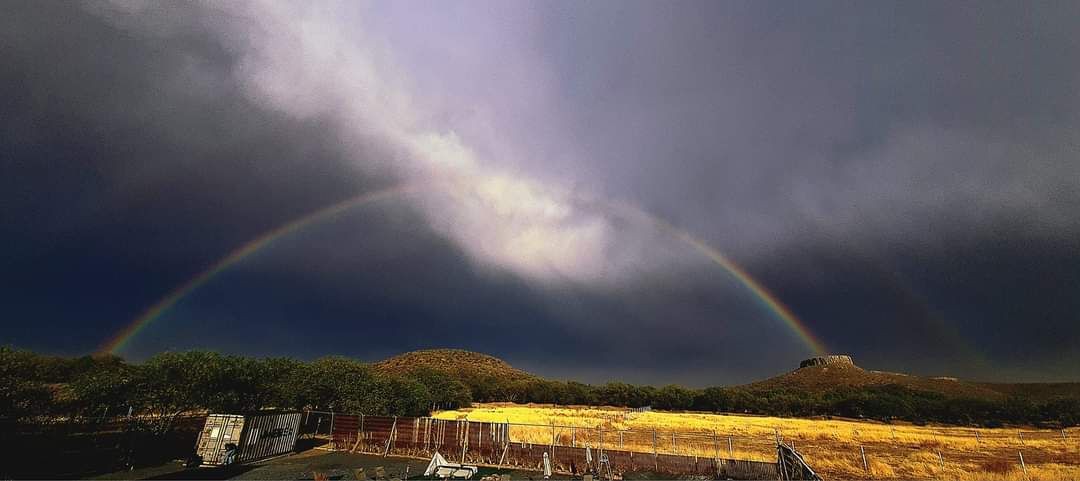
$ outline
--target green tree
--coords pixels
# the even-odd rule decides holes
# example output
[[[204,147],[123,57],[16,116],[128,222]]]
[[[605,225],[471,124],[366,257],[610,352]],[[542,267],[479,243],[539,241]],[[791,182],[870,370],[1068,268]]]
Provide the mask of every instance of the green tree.
[[[658,390],[653,404],[655,408],[671,410],[683,410],[690,409],[693,404],[695,395],[693,391],[676,385],[668,385]]]
[[[140,401],[139,397],[140,391],[138,368],[121,363],[116,365],[111,363],[98,366],[92,370],[78,375],[69,385],[80,411],[87,415],[104,415],[108,413],[118,414],[126,411],[128,407]]]
[[[0,419],[20,420],[43,414],[50,408],[52,397],[51,391],[35,377],[38,364],[38,356],[28,351],[15,349],[3,345],[0,349]]]
[[[695,398],[693,403],[694,409],[702,411],[721,412],[728,412],[732,411],[732,397],[727,389],[720,387],[709,387],[701,391]]]
[[[470,407],[472,400],[471,393],[468,387],[460,381],[443,372],[427,367],[422,367],[411,370],[407,376],[420,383],[426,388],[431,398],[432,407],[439,406],[452,408]],[[507,391],[516,391],[515,386],[508,386]]]
[[[370,367],[364,363],[344,357],[333,356],[321,358],[299,368],[290,376],[289,381],[294,388],[293,396],[296,407],[342,412],[348,411],[365,414],[365,407],[377,405],[377,400],[368,398],[375,396],[375,379]],[[368,410],[367,414],[374,414]]]

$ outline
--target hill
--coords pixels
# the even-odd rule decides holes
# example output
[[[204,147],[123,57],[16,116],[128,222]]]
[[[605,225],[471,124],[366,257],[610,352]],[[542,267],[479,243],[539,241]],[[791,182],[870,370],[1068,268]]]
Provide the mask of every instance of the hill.
[[[502,360],[492,356],[470,351],[455,349],[432,349],[407,352],[376,363],[373,366],[376,371],[389,374],[404,374],[419,368],[428,368],[460,379],[475,378],[494,378],[505,382],[538,379],[534,375],[514,367]]]
[[[812,393],[820,393],[837,389],[898,385],[912,390],[939,393],[949,397],[960,397],[996,400],[1005,398],[1008,393],[992,388],[993,385],[973,383],[955,379],[942,377],[930,378],[898,373],[867,370],[855,365],[848,356],[831,356],[826,358],[816,358],[804,361],[799,369],[767,379],[740,386],[751,391],[798,391]]]
[[[996,391],[1008,396],[1015,396],[1035,400],[1047,400],[1064,397],[1069,398],[1080,398],[1080,383],[1072,382],[1062,382],[1058,383],[977,383],[976,385],[992,390]]]
[[[839,355],[813,358],[803,361],[798,369],[766,379],[734,387],[748,391],[761,393],[785,391],[818,394],[839,389],[851,389],[887,386],[900,386],[915,391],[937,393],[950,398],[968,398],[998,401],[1017,396],[1035,400],[1046,400],[1062,397],[1080,398],[1080,383],[1001,383],[971,382],[949,377],[924,377],[900,373],[864,369],[855,364],[850,357]],[[373,364],[375,370],[383,373],[401,375],[420,368],[428,368],[464,380],[473,380],[469,384],[503,384],[519,381],[545,381],[541,377],[516,368],[495,356],[459,349],[430,349],[403,353]],[[613,402],[608,399],[598,399],[599,402]]]

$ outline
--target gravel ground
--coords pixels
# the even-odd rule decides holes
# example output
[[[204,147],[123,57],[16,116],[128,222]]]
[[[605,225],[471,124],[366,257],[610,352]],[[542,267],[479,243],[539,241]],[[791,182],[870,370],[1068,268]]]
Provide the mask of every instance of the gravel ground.
[[[315,473],[325,474],[331,480],[355,480],[354,469],[364,468],[366,478],[373,479],[377,467],[383,467],[388,478],[404,479],[408,466],[408,479],[425,479],[422,475],[428,461],[410,458],[392,457],[313,450],[273,459],[252,465],[239,466],[228,472],[217,468],[200,468],[186,471],[178,462],[163,465],[113,473],[95,479],[145,479],[168,480],[191,479],[221,480],[226,479],[251,480],[313,480]],[[482,468],[474,480],[492,474],[510,474],[512,479],[525,481],[535,479],[543,479],[539,472]],[[565,479],[555,475],[554,479]]]

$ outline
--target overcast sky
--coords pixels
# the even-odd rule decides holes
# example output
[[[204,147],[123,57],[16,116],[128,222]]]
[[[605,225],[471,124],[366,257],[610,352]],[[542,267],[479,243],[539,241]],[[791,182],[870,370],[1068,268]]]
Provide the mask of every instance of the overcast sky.
[[[850,353],[866,368],[994,380],[1078,380],[1080,373],[1080,39],[1080,4],[1073,2],[360,2],[162,3],[30,1],[0,5],[0,301],[4,305],[0,343],[69,355],[91,353],[157,301],[262,233],[355,195],[403,185],[419,186],[411,193],[363,205],[291,233],[229,268],[181,300],[130,342],[122,353],[135,361],[165,349],[201,348],[251,355],[348,355],[370,360],[419,347],[456,347],[491,353],[536,373],[564,379],[703,385],[747,382],[793,368],[813,351],[738,279],[680,238],[680,232],[713,246],[774,294],[833,352]]]

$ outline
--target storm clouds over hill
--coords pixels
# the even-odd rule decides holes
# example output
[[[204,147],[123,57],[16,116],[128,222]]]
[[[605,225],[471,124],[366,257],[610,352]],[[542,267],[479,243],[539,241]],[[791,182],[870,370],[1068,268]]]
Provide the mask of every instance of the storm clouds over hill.
[[[419,347],[453,346],[493,353],[537,374],[593,381],[681,382],[696,385],[745,382],[782,370],[811,354],[799,335],[741,281],[678,236],[685,234],[714,247],[775,295],[827,347],[889,370],[991,379],[1075,380],[1079,363],[1080,193],[1077,4],[1030,5],[694,3],[675,9],[648,3],[525,4],[472,2],[424,9],[408,3],[132,3],[8,2],[0,16],[0,267],[5,316],[0,341],[41,351],[75,354],[93,351],[172,291],[264,232],[356,195],[402,185],[440,185],[350,210],[282,237],[220,273],[165,312],[132,341],[124,354],[139,359],[162,349],[200,347],[247,354],[352,355],[372,360]],[[645,221],[626,215],[620,206],[644,213]]]

